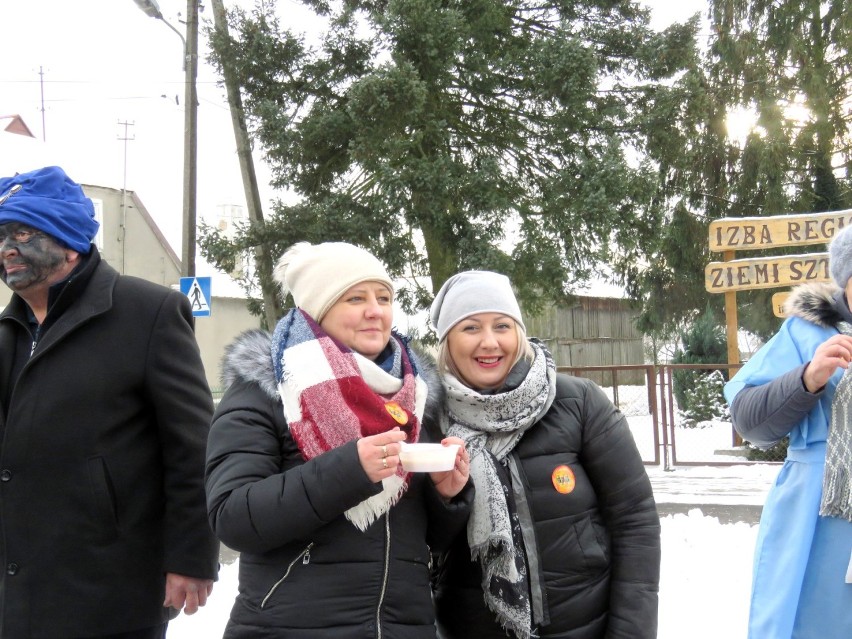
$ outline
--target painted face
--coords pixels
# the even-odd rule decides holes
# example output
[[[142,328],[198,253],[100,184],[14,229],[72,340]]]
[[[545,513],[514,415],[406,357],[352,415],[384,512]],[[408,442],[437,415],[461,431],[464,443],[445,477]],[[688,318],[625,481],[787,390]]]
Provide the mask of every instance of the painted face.
[[[463,382],[475,390],[493,389],[500,386],[506,378],[515,361],[518,352],[519,342],[514,320],[506,315],[495,313],[481,313],[466,318],[454,326],[447,335],[447,346],[450,357]]]
[[[328,311],[319,325],[329,334],[353,350],[373,361],[389,343],[392,324],[392,294],[385,284],[377,282],[361,282],[349,288]]]
[[[2,270],[0,270],[0,277],[13,290],[18,292],[40,284],[50,285],[63,279],[67,274],[66,250],[51,237],[39,231],[18,223],[0,224],[0,257],[2,257]]]

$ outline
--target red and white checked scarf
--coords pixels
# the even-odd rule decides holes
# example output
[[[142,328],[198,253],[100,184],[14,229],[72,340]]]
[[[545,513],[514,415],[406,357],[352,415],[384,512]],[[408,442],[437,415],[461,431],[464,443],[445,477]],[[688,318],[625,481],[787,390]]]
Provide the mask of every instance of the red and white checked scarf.
[[[280,321],[273,337],[273,353],[279,390],[289,428],[303,457],[308,460],[355,439],[381,433],[399,427],[406,432],[409,444],[418,441],[427,392],[427,385],[417,372],[417,362],[405,339],[393,332],[390,343],[394,351],[394,366],[389,374],[372,361],[353,351],[328,335],[309,315],[298,309],[293,309]],[[399,466],[396,474],[383,480],[383,491],[346,511],[345,515],[359,529],[364,530],[398,501],[408,487],[408,474]],[[393,417],[397,406],[405,413],[406,423],[402,424]]]

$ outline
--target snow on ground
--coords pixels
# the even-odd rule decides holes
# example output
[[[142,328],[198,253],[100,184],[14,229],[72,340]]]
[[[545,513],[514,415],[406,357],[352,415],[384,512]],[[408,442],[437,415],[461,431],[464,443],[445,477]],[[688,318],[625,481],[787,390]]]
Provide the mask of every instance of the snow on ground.
[[[702,516],[699,510],[691,510],[688,515],[678,514],[662,517],[662,553],[658,639],[719,639],[745,639],[751,578],[752,555],[758,526],[740,522],[722,525],[715,517]]]
[[[696,509],[688,513],[662,517],[662,567],[658,639],[719,639],[744,639],[751,577],[751,557],[758,526],[745,523],[720,524],[717,518],[704,516]],[[168,639],[211,639],[221,637],[237,588],[237,561],[222,566],[219,580],[206,607],[191,617],[181,616],[170,624]]]

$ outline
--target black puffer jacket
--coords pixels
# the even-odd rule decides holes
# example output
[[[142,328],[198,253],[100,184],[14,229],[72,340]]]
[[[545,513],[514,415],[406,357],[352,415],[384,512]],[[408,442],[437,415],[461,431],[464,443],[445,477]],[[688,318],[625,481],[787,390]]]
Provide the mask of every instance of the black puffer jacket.
[[[239,591],[224,638],[229,639],[320,639],[383,637],[390,639],[435,639],[434,615],[429,586],[429,549],[443,548],[466,524],[473,493],[471,484],[447,505],[437,492],[427,474],[412,474],[409,489],[394,507],[362,533],[342,513],[381,490],[362,470],[354,441],[305,462],[289,433],[273,377],[269,334],[256,331],[242,335],[225,355],[224,375],[227,391],[215,414],[208,443],[206,486],[210,524],[224,543],[240,552]],[[430,429],[441,403],[442,392],[434,371],[421,369],[431,388],[422,430]]]
[[[537,625],[537,637],[552,639],[652,639],[656,637],[660,554],[660,523],[648,477],[624,417],[593,382],[581,379],[558,374],[555,401],[546,414],[524,436],[512,453],[517,459],[532,522],[521,520],[521,527],[531,524],[536,548],[525,547],[531,576],[538,575],[546,622]],[[459,536],[440,562],[436,577],[436,605],[441,637],[449,639],[505,639],[507,633],[495,622],[493,613],[484,606],[479,563],[471,563],[465,534]],[[561,484],[563,493],[556,489],[558,475],[567,476],[562,467],[567,466],[574,481]]]

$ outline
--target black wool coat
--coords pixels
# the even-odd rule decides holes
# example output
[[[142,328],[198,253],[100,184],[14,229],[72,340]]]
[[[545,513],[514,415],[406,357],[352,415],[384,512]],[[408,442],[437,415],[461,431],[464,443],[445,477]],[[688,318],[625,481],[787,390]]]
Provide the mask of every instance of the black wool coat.
[[[427,474],[411,473],[409,488],[395,505],[363,532],[346,519],[343,512],[381,491],[381,483],[372,483],[359,463],[355,440],[305,462],[288,430],[274,378],[269,334],[257,331],[242,335],[226,354],[224,368],[226,392],[217,408],[208,443],[206,485],[210,523],[223,542],[240,552],[239,590],[224,637],[228,639],[435,639],[434,615],[430,590],[430,549],[442,549],[465,525],[474,493],[471,484],[448,503],[440,497]],[[421,368],[421,374],[432,381],[423,422],[423,441],[440,406],[441,387],[434,372]]]
[[[661,557],[660,524],[650,482],[624,417],[593,382],[559,373],[553,405],[523,437],[511,454],[517,459],[522,486],[513,486],[529,507],[529,520],[519,507],[520,526],[533,528],[523,535],[534,543],[525,547],[528,560],[532,580],[537,576],[545,620],[536,626],[536,636],[545,639],[655,639],[657,631],[658,589]],[[435,578],[437,615],[442,639],[505,639],[507,635],[483,601],[480,563],[472,563],[466,537],[463,533],[439,560]]]
[[[0,637],[49,639],[112,634],[159,624],[168,619],[170,612],[162,607],[166,571],[209,580],[216,577],[218,545],[206,521],[203,487],[204,448],[213,406],[193,331],[189,301],[177,292],[133,277],[121,276],[100,258],[95,248],[54,301],[44,325],[49,325],[29,358],[30,337],[25,304],[16,294],[0,316],[0,567]],[[16,360],[23,365],[15,382]]]

